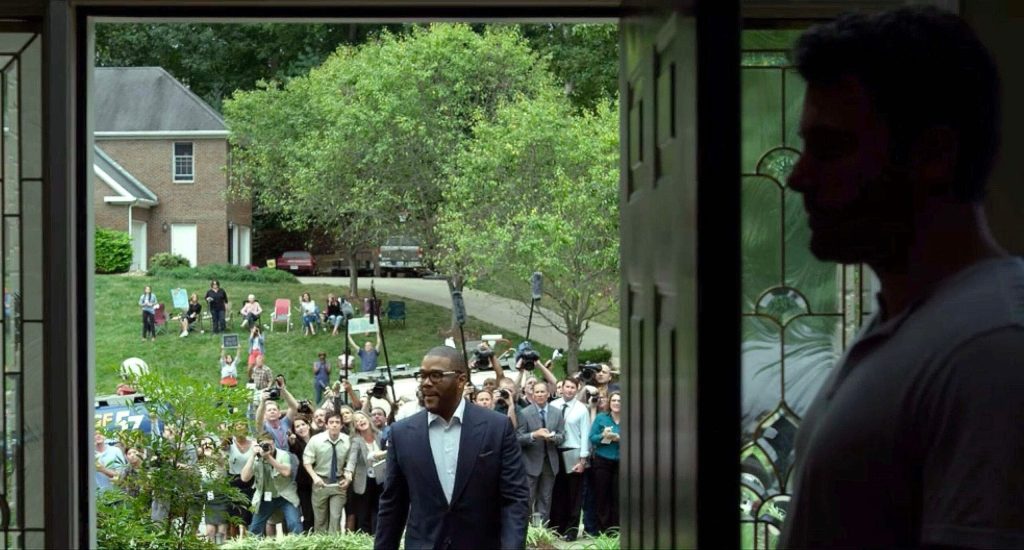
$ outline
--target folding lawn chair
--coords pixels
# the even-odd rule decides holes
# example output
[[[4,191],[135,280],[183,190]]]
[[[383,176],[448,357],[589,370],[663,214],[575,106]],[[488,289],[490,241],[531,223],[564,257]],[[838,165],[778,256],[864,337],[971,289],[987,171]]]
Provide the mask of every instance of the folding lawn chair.
[[[156,334],[166,332],[166,326],[168,321],[165,304],[159,302],[154,310],[154,315],[155,319],[154,324]]]
[[[286,332],[289,332],[292,325],[291,308],[291,304],[290,299],[276,299],[274,305],[274,310],[271,316],[271,320],[270,327],[272,333],[276,322],[286,322]]]

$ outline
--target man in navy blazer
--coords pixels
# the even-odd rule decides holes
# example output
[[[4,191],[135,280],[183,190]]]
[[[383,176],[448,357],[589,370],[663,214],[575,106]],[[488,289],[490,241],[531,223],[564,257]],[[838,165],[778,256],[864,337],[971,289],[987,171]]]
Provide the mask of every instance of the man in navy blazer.
[[[380,502],[374,548],[378,550],[397,550],[404,528],[406,549],[443,549],[524,548],[529,517],[529,489],[519,444],[509,419],[505,416],[469,403],[462,396],[469,377],[468,365],[460,353],[449,347],[436,347],[428,352],[417,375],[425,409],[393,425],[387,459],[387,476]]]

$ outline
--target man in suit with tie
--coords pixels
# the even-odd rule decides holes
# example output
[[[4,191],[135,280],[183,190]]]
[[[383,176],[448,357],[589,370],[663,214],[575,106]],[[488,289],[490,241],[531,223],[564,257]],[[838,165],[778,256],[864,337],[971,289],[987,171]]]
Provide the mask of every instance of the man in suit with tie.
[[[404,528],[406,549],[439,549],[524,548],[529,517],[529,493],[520,447],[508,417],[466,402],[462,395],[469,378],[468,366],[462,354],[450,347],[432,348],[424,358],[417,376],[425,409],[393,425],[387,457],[387,475],[380,501],[374,548],[378,550],[397,550]]]
[[[560,470],[560,458],[558,448],[565,442],[564,425],[561,413],[557,408],[550,406],[547,382],[536,382],[533,387],[532,404],[521,411],[518,423],[518,440],[523,449],[523,454],[530,487],[530,499],[535,517],[544,522],[548,521],[551,507],[551,499],[555,478]]]

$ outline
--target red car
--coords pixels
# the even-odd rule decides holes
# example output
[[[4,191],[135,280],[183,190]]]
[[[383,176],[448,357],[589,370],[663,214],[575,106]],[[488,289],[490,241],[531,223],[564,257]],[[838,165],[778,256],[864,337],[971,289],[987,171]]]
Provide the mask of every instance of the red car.
[[[276,259],[276,268],[297,274],[318,275],[317,263],[313,255],[305,251],[287,251]]]

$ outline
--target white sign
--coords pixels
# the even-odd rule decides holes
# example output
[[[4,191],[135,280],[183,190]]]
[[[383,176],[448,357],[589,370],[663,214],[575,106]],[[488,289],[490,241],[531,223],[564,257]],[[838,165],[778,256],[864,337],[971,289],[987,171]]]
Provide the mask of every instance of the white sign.
[[[370,324],[369,317],[361,317],[359,318],[354,318],[349,320],[348,325],[348,330],[349,334],[372,333],[377,333],[377,323]],[[375,321],[379,318],[375,317]]]

